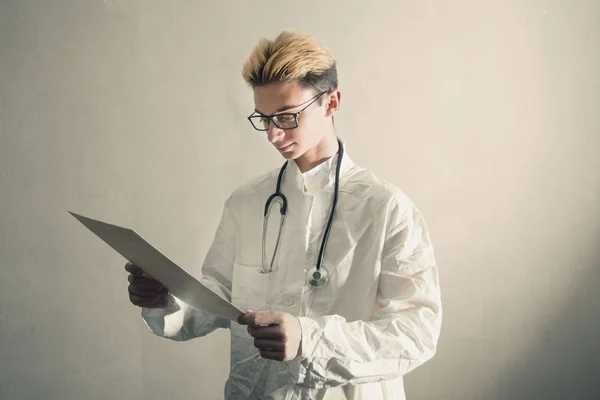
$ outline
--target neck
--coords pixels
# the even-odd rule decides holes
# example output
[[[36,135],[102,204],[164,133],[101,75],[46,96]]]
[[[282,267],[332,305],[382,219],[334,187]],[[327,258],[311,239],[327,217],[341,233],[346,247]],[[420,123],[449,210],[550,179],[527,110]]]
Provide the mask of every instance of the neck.
[[[309,171],[322,163],[335,156],[340,148],[335,133],[325,136],[317,145],[295,160],[296,163],[299,169],[302,173]]]

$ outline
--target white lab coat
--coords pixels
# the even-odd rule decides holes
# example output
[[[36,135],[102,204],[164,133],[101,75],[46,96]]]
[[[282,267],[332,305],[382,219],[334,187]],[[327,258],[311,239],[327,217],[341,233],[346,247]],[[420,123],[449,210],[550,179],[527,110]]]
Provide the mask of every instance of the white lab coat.
[[[246,327],[191,308],[178,299],[172,298],[167,309],[142,309],[142,316],[154,334],[177,340],[186,340],[206,335],[217,328],[231,328],[230,374],[225,386],[225,399],[405,399],[403,376],[434,356],[440,331],[442,311],[437,267],[427,228],[420,212],[402,191],[355,164],[343,154],[338,205],[324,257],[324,265],[329,271],[329,283],[324,287],[315,290],[306,284],[306,272],[315,266],[332,201],[337,155],[304,174],[300,172],[295,162],[290,162],[283,178],[282,191],[288,199],[288,211],[272,273],[261,275],[262,234],[264,203],[275,190],[279,168],[242,185],[226,200],[219,226],[202,268],[201,281],[242,309],[284,311],[300,318],[302,333],[301,354],[293,360],[280,362],[261,358]],[[271,210],[267,240],[267,258],[271,257],[279,222],[279,208],[275,205]]]

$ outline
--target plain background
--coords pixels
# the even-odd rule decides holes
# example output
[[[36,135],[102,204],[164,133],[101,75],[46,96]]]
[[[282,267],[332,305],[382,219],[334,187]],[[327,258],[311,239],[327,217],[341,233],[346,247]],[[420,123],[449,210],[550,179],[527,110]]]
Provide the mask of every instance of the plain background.
[[[409,400],[442,399],[600,399],[600,157],[599,1],[201,1],[46,1],[0,0],[0,399],[220,399],[228,370],[229,334],[224,330],[181,344],[153,336],[127,298],[125,261],[70,216],[68,210],[135,229],[193,274],[197,274],[213,235],[224,200],[237,185],[283,163],[280,154],[244,119],[253,109],[252,93],[240,77],[241,65],[259,39],[289,28],[311,33],[332,50],[337,59],[343,100],[335,121],[354,161],[403,189],[424,213],[435,247],[443,285],[444,321],[437,357],[406,377]]]

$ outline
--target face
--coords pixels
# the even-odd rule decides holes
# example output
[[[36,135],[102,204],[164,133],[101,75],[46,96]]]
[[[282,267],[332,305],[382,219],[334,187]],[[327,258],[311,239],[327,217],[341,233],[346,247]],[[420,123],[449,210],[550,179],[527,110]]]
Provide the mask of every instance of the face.
[[[332,130],[331,114],[336,111],[338,102],[334,101],[332,106],[331,96],[340,96],[335,91],[323,94],[320,98],[322,104],[320,106],[318,99],[298,115],[298,127],[293,129],[280,129],[271,121],[266,132],[267,138],[285,159],[296,159],[319,146],[328,132]],[[282,113],[294,113],[303,109],[317,94],[313,90],[302,87],[295,83],[288,82],[284,83],[272,83],[265,86],[254,88],[255,111],[259,114],[270,116]]]

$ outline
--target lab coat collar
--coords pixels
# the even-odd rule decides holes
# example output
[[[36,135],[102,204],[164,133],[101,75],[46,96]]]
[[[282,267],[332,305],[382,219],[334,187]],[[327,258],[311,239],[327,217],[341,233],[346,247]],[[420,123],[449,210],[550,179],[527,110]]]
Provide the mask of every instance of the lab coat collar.
[[[337,162],[339,153],[308,171],[302,173],[295,162],[290,162],[288,168],[290,167],[300,190],[302,190],[306,195],[322,190],[334,190]],[[355,165],[346,151],[344,151],[340,172],[340,181],[342,181],[347,172]]]

